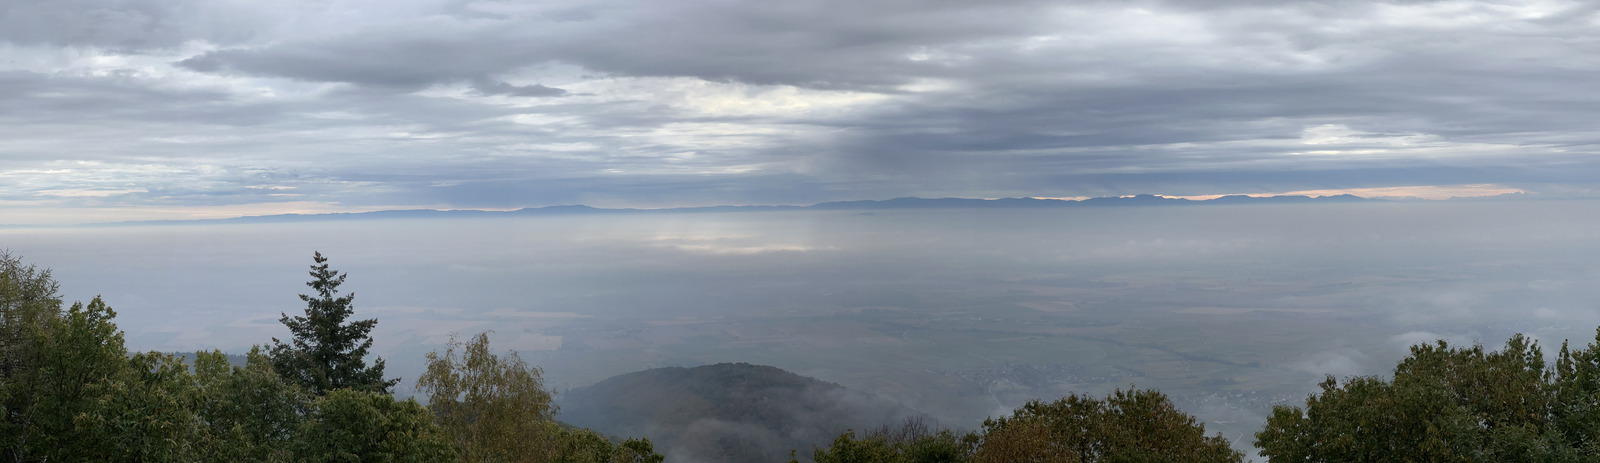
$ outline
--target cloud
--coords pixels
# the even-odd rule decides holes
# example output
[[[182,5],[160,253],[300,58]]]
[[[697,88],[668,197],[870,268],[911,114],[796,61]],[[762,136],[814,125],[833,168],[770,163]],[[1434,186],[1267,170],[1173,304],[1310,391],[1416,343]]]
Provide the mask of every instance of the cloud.
[[[1597,20],[1595,7],[1579,2],[1308,2],[1271,6],[1229,1],[1124,3],[824,1],[804,3],[598,0],[558,5],[489,1],[410,0],[377,4],[360,0],[278,3],[77,0],[8,6],[0,18],[0,137],[0,172],[34,187],[0,186],[0,196],[26,201],[42,190],[143,188],[151,193],[115,196],[126,203],[272,199],[219,193],[255,185],[246,171],[298,176],[304,200],[358,204],[406,202],[453,207],[516,207],[586,199],[641,206],[762,202],[795,203],[902,196],[1092,196],[1143,193],[1189,195],[1484,185],[1536,194],[1591,195],[1600,188],[1600,131],[1595,128],[1600,57],[1584,46]],[[136,164],[171,175],[107,174],[97,181],[69,181],[40,173],[59,160]]]
[[[473,89],[481,95],[505,95],[527,97],[536,97],[559,96],[565,95],[567,91],[563,89],[544,86],[539,84],[535,84],[519,86],[500,81],[490,80],[481,80],[473,83]]]
[[[18,1],[6,3],[0,10],[0,42],[19,44],[47,44],[63,46],[90,46],[129,49],[176,47],[190,40],[204,40],[220,43],[234,43],[246,40],[255,35],[254,26],[265,18],[272,18],[268,7],[252,5],[248,2],[176,0],[62,0],[42,2]]]
[[[623,76],[674,77],[825,88],[890,87],[911,82],[917,70],[935,65],[906,57],[941,45],[996,36],[1022,37],[1046,27],[1027,2],[999,2],[983,5],[936,1],[911,10],[896,2],[856,2],[832,1],[797,4],[746,3],[613,1],[591,3],[579,8],[554,9],[538,6],[513,6],[486,2],[470,4],[465,13],[437,11],[427,15],[374,24],[360,24],[260,46],[213,51],[184,61],[183,66],[209,72],[225,71],[312,80],[410,88],[457,79],[473,79],[553,61],[569,63],[597,72]]]

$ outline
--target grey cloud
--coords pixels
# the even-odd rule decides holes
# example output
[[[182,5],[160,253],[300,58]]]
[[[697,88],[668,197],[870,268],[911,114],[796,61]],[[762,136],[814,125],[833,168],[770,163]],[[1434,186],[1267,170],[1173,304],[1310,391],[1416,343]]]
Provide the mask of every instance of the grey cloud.
[[[519,58],[517,50],[476,50],[477,45],[441,35],[429,37],[408,37],[375,45],[362,39],[266,49],[230,49],[211,52],[180,61],[179,66],[202,72],[220,72],[281,77],[318,82],[349,82],[408,91],[447,81],[479,79],[487,75],[507,71],[530,62]]]
[[[531,97],[561,96],[567,94],[566,90],[558,88],[548,87],[541,84],[536,84],[519,86],[496,80],[484,79],[473,82],[473,88],[479,93],[485,95],[505,95]]]
[[[254,201],[255,192],[236,192],[251,169],[301,173],[305,197],[347,203],[510,207],[578,202],[636,205],[809,202],[909,195],[976,196],[1236,193],[1440,183],[1498,183],[1548,191],[1582,192],[1600,182],[1593,117],[1600,104],[1592,9],[1575,8],[1528,20],[1466,3],[1461,17],[1441,13],[1426,23],[1384,16],[1386,10],[1418,3],[1304,2],[1267,8],[1246,2],[1111,3],[830,1],[805,3],[601,1],[559,6],[491,2],[397,3],[382,12],[338,14],[344,4],[293,4],[255,19],[218,6],[132,1],[8,7],[6,24],[27,19],[59,29],[4,28],[0,40],[30,46],[162,47],[197,41],[205,51],[150,74],[121,69],[0,71],[0,131],[9,168],[40,170],[52,160],[139,164],[168,173],[108,174],[76,187],[143,186],[153,201]],[[760,101],[760,92],[793,90],[830,95],[839,90],[874,98],[838,111],[806,112],[809,100],[756,113],[718,112],[723,98]],[[1304,155],[1306,129],[1323,126],[1349,129],[1336,146],[1348,154]],[[681,96],[688,102],[651,99],[697,85],[727,94]],[[51,13],[47,8],[117,12],[117,18]],[[107,52],[110,62],[134,51]],[[493,95],[563,98],[476,98]]]
[[[0,107],[0,119],[20,124],[40,123],[44,122],[62,124],[89,121],[114,121],[118,120],[225,123],[246,125],[271,120],[276,116],[266,105],[258,105],[249,112],[230,112],[229,95],[209,89],[163,89],[144,85],[136,79],[112,75],[107,77],[82,77],[50,75],[36,72],[0,71],[0,97],[4,97],[6,105]]]
[[[907,60],[905,55],[922,48],[973,39],[1021,36],[1041,29],[1024,2],[980,7],[956,2],[919,4],[914,13],[898,2],[828,2],[797,4],[750,3],[734,5],[715,2],[661,4],[654,2],[607,2],[588,9],[547,11],[534,16],[489,20],[437,17],[256,48],[249,47],[217,51],[184,61],[181,65],[205,72],[223,71],[321,81],[345,82],[410,89],[456,79],[478,79],[517,68],[555,61],[577,64],[598,72],[635,76],[682,76],[763,84],[785,84],[827,88],[886,87],[905,83],[932,67]]]
[[[184,0],[64,0],[40,1],[10,0],[0,4],[0,41],[26,45],[45,44],[72,46],[80,45],[132,49],[177,46],[189,40],[206,40],[224,43],[238,42],[254,36],[253,23],[261,18],[248,10],[248,5],[237,5],[220,2]]]

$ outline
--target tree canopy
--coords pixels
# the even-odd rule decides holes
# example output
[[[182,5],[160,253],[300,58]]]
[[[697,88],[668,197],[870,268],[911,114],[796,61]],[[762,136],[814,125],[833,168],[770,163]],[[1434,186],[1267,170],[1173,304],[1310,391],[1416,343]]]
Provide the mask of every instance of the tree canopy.
[[[1154,462],[1240,462],[1244,456],[1231,448],[1228,441],[1219,435],[1206,437],[1204,426],[1193,417],[1177,409],[1165,395],[1156,390],[1118,390],[1103,399],[1082,395],[1072,395],[1053,402],[1030,401],[1008,417],[986,420],[983,426],[984,438],[974,461],[996,461]]]
[[[211,462],[389,462],[545,461],[580,463],[660,463],[662,458],[645,438],[617,442],[590,430],[566,428],[553,421],[550,395],[539,380],[538,371],[515,356],[494,356],[487,347],[487,335],[478,335],[459,358],[454,352],[463,345],[454,342],[444,355],[432,355],[442,379],[427,384],[450,386],[469,405],[441,415],[411,399],[399,400],[380,388],[331,387],[319,394],[298,380],[312,376],[281,376],[273,365],[283,358],[270,356],[257,346],[240,366],[231,365],[221,352],[198,352],[187,365],[181,356],[157,352],[129,353],[114,320],[117,313],[99,297],[63,309],[50,274],[0,251],[0,335],[6,336],[0,347],[8,363],[0,387],[0,462],[104,461]],[[305,297],[311,307],[348,309],[349,297],[339,298],[335,291],[343,276],[328,270],[319,255],[313,285],[320,297]],[[307,314],[301,327],[333,326],[316,324],[333,318]],[[459,439],[462,425],[473,429],[472,435],[494,437],[476,441]],[[518,454],[527,440],[541,443],[536,454]],[[472,448],[480,458],[467,459],[468,444],[483,444]],[[346,352],[365,352],[369,339]],[[381,372],[381,366],[351,370]]]
[[[540,370],[512,352],[496,354],[485,332],[427,355],[427,371],[416,383],[430,405],[390,395],[395,380],[382,380],[382,360],[365,365],[374,320],[349,321],[352,296],[338,294],[345,278],[316,253],[305,317],[282,317],[296,336],[293,342],[253,348],[241,365],[231,365],[221,352],[199,352],[188,365],[180,356],[157,352],[129,353],[114,320],[117,314],[101,297],[64,307],[51,274],[0,251],[0,460],[20,462],[72,461],[323,462],[486,462],[662,463],[650,439],[618,439],[561,424]],[[1302,406],[1277,406],[1254,442],[1269,461],[1600,462],[1600,331],[1593,342],[1578,350],[1564,342],[1551,365],[1536,342],[1517,334],[1500,350],[1453,346],[1444,341],[1414,346],[1389,377],[1327,378]],[[1098,397],[1071,395],[1052,402],[1030,401],[1007,416],[986,420],[977,432],[935,431],[917,420],[860,433],[848,430],[811,454],[820,463],[1089,462],[1239,462],[1244,457],[1157,391],[1134,389]],[[732,365],[741,381],[774,375],[764,367]],[[661,400],[656,396],[616,400]]]
[[[919,417],[908,418],[897,428],[886,425],[866,432],[858,438],[854,430],[848,430],[834,439],[828,448],[814,450],[813,457],[817,463],[960,463],[970,461],[981,436],[975,433],[960,433],[947,429],[934,430]]]
[[[1219,435],[1207,437],[1203,425],[1196,422],[1195,418],[1178,410],[1165,395],[1156,390],[1118,390],[1103,399],[1082,395],[1072,395],[1053,402],[1030,401],[1008,416],[986,420],[980,431],[964,435],[948,431],[930,432],[918,422],[909,422],[897,433],[884,428],[859,438],[851,430],[836,438],[829,448],[815,450],[814,457],[818,463],[934,463],[957,462],[993,463],[1166,462],[1241,462],[1243,454],[1231,448],[1228,441]]]
[[[553,418],[555,410],[551,395],[544,387],[539,368],[530,366],[513,351],[502,357],[491,352],[486,331],[473,337],[470,343],[463,344],[452,336],[444,353],[430,352],[427,356],[427,371],[418,379],[417,390],[428,398],[429,406],[448,435],[455,439],[465,461],[516,461],[553,451],[553,440],[558,430]]]
[[[1410,355],[1396,366],[1392,380],[1369,376],[1351,378],[1341,382],[1330,376],[1321,385],[1321,392],[1308,397],[1305,406],[1276,406],[1264,429],[1256,434],[1256,444],[1271,461],[1404,461],[1527,462],[1600,461],[1595,407],[1600,400],[1594,379],[1600,371],[1600,337],[1584,351],[1571,352],[1564,343],[1554,369],[1548,368],[1538,344],[1521,335],[1513,336],[1501,351],[1486,351],[1482,346],[1454,347],[1443,341],[1412,346]]]
[[[426,371],[418,380],[417,390],[428,398],[429,406],[445,435],[454,440],[463,462],[535,462],[660,463],[663,459],[648,439],[627,439],[619,445],[592,430],[567,428],[554,420],[556,409],[542,379],[542,370],[526,363],[513,350],[502,356],[494,353],[489,345],[489,333],[484,331],[463,344],[453,336],[443,353],[428,353]]]

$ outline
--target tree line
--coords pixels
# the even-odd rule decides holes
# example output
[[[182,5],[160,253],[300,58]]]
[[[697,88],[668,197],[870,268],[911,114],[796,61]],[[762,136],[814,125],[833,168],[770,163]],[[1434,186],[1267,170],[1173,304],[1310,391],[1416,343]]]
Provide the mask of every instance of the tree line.
[[[294,337],[253,348],[238,367],[217,351],[197,353],[190,365],[171,353],[129,353],[114,322],[115,311],[99,298],[65,307],[51,273],[0,251],[0,458],[7,462],[109,461],[196,462],[663,462],[647,438],[615,440],[594,431],[562,425],[539,370],[512,353],[494,354],[485,332],[427,355],[427,368],[415,385],[428,404],[391,395],[398,379],[384,378],[382,358],[366,361],[376,320],[351,320],[353,295],[339,293],[345,277],[315,253],[304,314],[280,318]],[[1579,349],[1563,343],[1550,365],[1536,342],[1517,334],[1498,351],[1437,343],[1415,345],[1389,376],[1328,377],[1303,405],[1277,405],[1253,442],[1270,462],[1600,462],[1600,331],[1595,342]],[[1245,456],[1157,391],[1134,389],[1103,396],[1073,395],[1049,402],[1035,400],[970,432],[933,428],[915,419],[897,427],[845,432],[810,455],[819,463],[1074,462],[1240,462]]]
[[[429,405],[391,395],[399,379],[385,378],[382,358],[366,363],[375,319],[351,320],[353,294],[339,294],[346,275],[331,269],[320,252],[314,255],[304,315],[281,317],[293,339],[251,349],[243,366],[232,366],[222,352],[199,352],[188,365],[177,355],[154,352],[129,353],[114,322],[116,312],[100,298],[64,307],[51,273],[0,251],[0,460],[11,462],[147,461],[152,462],[503,462],[660,463],[663,458],[646,438],[615,441],[594,431],[563,426],[554,419],[555,407],[541,379],[542,371],[523,362],[514,352],[501,356],[490,351],[486,332],[464,342],[453,339],[445,351],[428,354],[427,370],[416,383]]]
[[[1600,332],[1598,328],[1595,342],[1576,350],[1564,342],[1550,366],[1537,343],[1521,335],[1512,336],[1501,351],[1488,351],[1480,345],[1459,348],[1444,341],[1413,346],[1388,379],[1362,375],[1341,380],[1328,376],[1302,406],[1277,405],[1253,442],[1270,462],[1573,462],[1600,462]],[[1149,390],[1117,391],[1104,398],[1076,395],[1052,402],[1031,401],[1008,417],[986,420],[977,432],[932,431],[915,421],[898,428],[882,428],[859,435],[849,431],[813,454],[817,463],[1088,462],[1238,462],[1244,459],[1220,434],[1206,438],[1203,424],[1176,408],[1163,394]]]

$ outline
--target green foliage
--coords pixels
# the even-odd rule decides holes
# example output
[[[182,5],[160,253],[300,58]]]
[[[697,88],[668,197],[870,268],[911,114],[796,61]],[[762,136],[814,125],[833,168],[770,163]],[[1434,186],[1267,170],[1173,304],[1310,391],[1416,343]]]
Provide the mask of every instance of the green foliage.
[[[208,433],[194,410],[198,392],[188,367],[175,356],[153,352],[133,355],[128,361],[128,367],[113,379],[94,404],[95,413],[80,415],[74,423],[78,429],[92,432],[80,444],[94,460],[165,461],[195,461]]]
[[[910,461],[883,438],[868,438],[858,439],[853,430],[848,430],[833,441],[829,448],[815,450],[813,457],[817,463],[900,463]]]
[[[427,354],[427,371],[419,378],[417,389],[429,398],[429,407],[444,433],[452,438],[460,452],[462,462],[502,462],[659,463],[663,460],[648,439],[629,439],[618,445],[595,431],[564,428],[554,421],[555,408],[550,392],[544,388],[541,370],[526,363],[514,351],[502,356],[494,354],[489,346],[488,333],[480,333],[464,344],[452,337],[443,355],[436,352]]]
[[[98,297],[86,304],[79,303],[53,317],[46,317],[38,330],[32,330],[26,340],[38,355],[30,368],[6,382],[8,423],[6,457],[13,461],[110,461],[115,460],[194,461],[209,433],[193,410],[198,394],[188,368],[174,356],[154,353],[127,356],[121,333],[113,322],[116,313]]]
[[[365,337],[375,321],[342,323],[349,314],[350,296],[338,297],[336,288],[345,277],[328,269],[319,253],[311,284],[320,297],[301,296],[308,302],[308,316],[285,321],[297,334],[328,335],[299,339],[293,347],[278,343],[269,356],[257,346],[240,365],[231,365],[227,355],[215,351],[195,353],[192,368],[181,356],[154,352],[129,355],[114,321],[116,313],[99,298],[61,310],[55,283],[48,274],[0,251],[0,406],[0,461],[369,462],[445,462],[463,459],[456,447],[474,449],[473,461],[556,461],[590,463],[662,463],[649,439],[629,439],[617,445],[594,431],[562,429],[554,421],[550,392],[545,390],[539,372],[512,353],[504,358],[490,353],[485,334],[465,346],[455,341],[443,356],[429,354],[430,372],[420,383],[431,392],[442,418],[413,400],[397,401],[385,391],[394,381],[381,381],[382,361],[369,368],[360,362],[372,342]],[[299,369],[281,376],[275,368],[280,364]],[[441,422],[457,426],[448,433]]]
[[[1411,354],[1397,366],[1392,382],[1373,377],[1355,377],[1341,384],[1331,376],[1321,384],[1322,393],[1309,396],[1305,407],[1277,406],[1264,429],[1255,435],[1262,454],[1276,461],[1392,461],[1529,462],[1594,461],[1593,454],[1571,445],[1582,433],[1567,433],[1561,419],[1574,409],[1562,396],[1562,377],[1576,378],[1579,360],[1564,348],[1554,376],[1546,367],[1539,346],[1519,334],[1509,340],[1504,350],[1486,353],[1482,347],[1452,348],[1445,342],[1412,346]]]
[[[970,461],[979,438],[975,433],[959,434],[945,428],[933,433],[921,418],[908,418],[899,428],[892,428],[886,425],[857,438],[853,430],[848,430],[836,438],[828,448],[814,450],[813,457],[817,463],[881,462],[886,463],[950,463]]]
[[[77,303],[58,318],[48,320],[32,340],[41,355],[32,370],[14,379],[12,396],[19,401],[17,411],[24,417],[17,438],[17,453],[24,459],[82,461],[106,458],[105,447],[116,441],[116,431],[131,424],[124,421],[122,411],[108,407],[128,391],[129,365],[121,333],[111,321],[116,313],[97,298],[87,304]]]
[[[1569,350],[1567,343],[1563,342],[1554,370],[1554,395],[1557,405],[1552,414],[1555,427],[1561,431],[1562,437],[1581,453],[1600,456],[1600,328],[1597,328],[1596,340],[1583,350]]]
[[[1231,449],[1228,442],[1220,436],[1205,437],[1204,428],[1191,416],[1177,410],[1163,394],[1149,390],[1118,391],[1104,399],[1075,395],[1053,402],[1030,401],[1008,417],[986,420],[980,433],[958,434],[948,430],[930,432],[919,420],[909,420],[898,430],[883,428],[858,439],[853,431],[847,431],[834,440],[828,449],[817,449],[813,455],[817,463],[934,463],[957,462],[1007,463],[1022,462],[1047,463],[1108,462],[1240,462],[1243,454]]]
[[[551,394],[544,388],[540,369],[527,364],[514,351],[502,357],[489,350],[488,333],[481,333],[466,345],[452,337],[443,355],[433,351],[428,354],[426,372],[418,379],[417,390],[428,397],[429,406],[445,433],[455,439],[465,462],[491,461],[496,462],[519,461],[550,453],[557,433]]]
[[[296,460],[310,462],[386,463],[391,462],[450,462],[458,459],[452,440],[436,425],[427,409],[413,400],[397,401],[390,395],[347,389],[337,389],[315,400],[313,412],[301,426],[294,442]]]
[[[547,457],[531,460],[558,463],[661,463],[665,460],[662,455],[655,453],[652,443],[647,439],[628,439],[621,444],[616,444],[597,432],[587,429],[560,428],[557,432],[554,447]]]
[[[51,278],[49,270],[42,270],[32,265],[24,265],[19,258],[6,251],[0,251],[0,394],[11,378],[37,367],[38,353],[36,340],[48,321],[58,318],[61,304],[57,283]]]
[[[664,456],[656,453],[652,442],[647,438],[628,438],[617,446],[613,458],[613,462],[624,463],[664,463]]]
[[[1076,463],[1080,461],[1079,454],[1066,447],[1066,442],[1053,438],[1049,423],[1042,421],[1015,422],[1002,430],[985,435],[981,446],[971,461],[985,463],[1006,463],[1017,462],[1040,463]]]
[[[316,294],[299,296],[307,305],[304,316],[290,317],[284,313],[279,321],[289,328],[294,337],[291,344],[274,339],[271,356],[275,370],[291,383],[300,385],[316,395],[323,395],[334,389],[351,389],[387,393],[399,380],[383,380],[384,359],[378,358],[369,368],[365,359],[372,344],[369,334],[377,323],[376,319],[346,321],[353,313],[352,303],[354,294],[339,295],[338,288],[348,276],[329,269],[326,258],[316,252],[310,274],[313,279],[306,283]]]
[[[9,461],[21,460],[31,449],[39,446],[37,440],[36,417],[41,410],[37,402],[40,383],[45,379],[40,374],[39,368],[48,355],[43,349],[42,341],[49,326],[59,318],[61,303],[56,282],[50,277],[50,272],[31,265],[24,265],[20,258],[0,250],[0,456]]]
[[[174,357],[152,353],[128,357],[121,333],[113,322],[116,313],[98,297],[87,304],[77,303],[62,312],[50,272],[21,264],[20,260],[0,251],[0,401],[4,412],[0,421],[0,456],[9,461],[193,461],[206,432],[192,409],[196,393],[189,369]]]
[[[1011,417],[986,420],[983,426],[984,440],[976,455],[976,461],[1070,461],[1093,462],[1241,462],[1244,454],[1231,449],[1227,440],[1219,436],[1206,437],[1204,427],[1191,416],[1178,410],[1165,395],[1153,390],[1118,390],[1103,400],[1081,395],[1073,395],[1051,403],[1031,401],[1015,411]]]
[[[231,366],[226,355],[216,351],[196,353],[194,367],[199,398],[196,408],[201,420],[208,425],[211,434],[209,442],[203,446],[202,458],[206,461],[221,462],[237,461],[280,462],[293,461],[290,445],[311,405],[309,395],[297,386],[286,383],[272,370],[269,358],[257,346],[248,354],[245,366]]]

